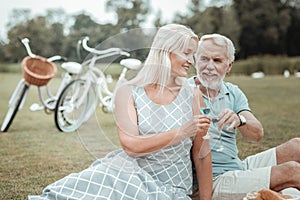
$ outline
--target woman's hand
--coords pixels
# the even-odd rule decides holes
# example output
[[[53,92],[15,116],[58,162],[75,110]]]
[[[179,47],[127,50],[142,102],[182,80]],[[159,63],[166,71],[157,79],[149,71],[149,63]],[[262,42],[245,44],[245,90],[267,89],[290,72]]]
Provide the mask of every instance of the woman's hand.
[[[198,115],[199,118],[197,126],[198,127],[197,130],[197,135],[200,135],[202,137],[206,135],[210,126],[211,120],[210,118],[204,115]]]
[[[209,128],[211,120],[210,119],[210,118],[204,115],[195,115],[190,121],[183,125],[180,129],[180,134],[185,138],[189,137],[193,137],[197,134],[199,134],[203,136],[206,135],[207,132]]]

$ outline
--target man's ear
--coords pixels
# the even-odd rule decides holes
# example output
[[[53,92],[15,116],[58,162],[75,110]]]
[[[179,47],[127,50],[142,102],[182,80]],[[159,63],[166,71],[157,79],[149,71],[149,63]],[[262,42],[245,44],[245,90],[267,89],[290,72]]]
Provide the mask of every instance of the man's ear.
[[[234,61],[233,61],[229,63],[226,73],[229,74],[233,66]]]

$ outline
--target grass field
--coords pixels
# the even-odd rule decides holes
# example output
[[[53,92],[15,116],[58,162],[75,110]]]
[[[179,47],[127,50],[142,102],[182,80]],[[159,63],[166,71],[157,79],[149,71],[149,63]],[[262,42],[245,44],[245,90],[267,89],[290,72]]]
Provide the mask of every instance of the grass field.
[[[27,195],[32,194],[40,194],[43,188],[47,185],[73,172],[79,171],[87,167],[94,161],[96,157],[102,157],[109,151],[118,147],[119,144],[114,123],[114,116],[111,114],[103,114],[99,108],[95,116],[77,132],[71,133],[62,133],[57,130],[54,124],[53,114],[47,115],[42,111],[32,112],[28,109],[31,104],[38,101],[36,87],[31,87],[26,103],[23,109],[19,111],[9,131],[5,133],[0,133],[0,199],[27,199]],[[249,102],[254,113],[264,126],[265,136],[263,140],[259,143],[248,142],[244,140],[238,134],[238,144],[240,148],[240,155],[242,158],[248,155],[277,145],[289,139],[300,135],[300,130],[299,126],[300,118],[300,90],[300,78],[267,77],[263,79],[253,79],[249,77],[239,76],[241,77],[230,77],[226,79],[239,85],[249,98]],[[1,124],[7,109],[7,102],[21,75],[14,73],[0,74],[0,120]],[[50,82],[52,86],[56,86],[58,78]]]

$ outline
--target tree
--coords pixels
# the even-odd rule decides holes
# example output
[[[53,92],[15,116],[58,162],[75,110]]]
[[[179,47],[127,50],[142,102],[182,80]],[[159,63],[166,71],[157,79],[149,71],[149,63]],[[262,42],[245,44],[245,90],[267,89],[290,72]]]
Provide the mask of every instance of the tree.
[[[224,5],[224,2],[214,1],[209,4],[215,6],[206,7],[204,0],[191,0],[191,3],[189,7],[189,12],[188,10],[189,15],[177,15],[175,19],[177,23],[182,23],[187,25],[193,29],[200,36],[204,34],[213,33],[219,33],[228,36],[234,42],[237,50],[239,46],[238,40],[240,35],[240,29],[241,29],[236,13],[234,9],[231,5]]]
[[[65,40],[64,31],[64,29],[63,24],[59,23],[53,23],[52,25],[51,23],[50,29],[53,30],[50,41],[50,45],[53,50],[53,54],[55,51],[56,53],[57,54],[63,55],[63,48],[62,48],[64,40]]]
[[[64,33],[64,27],[62,23],[57,22],[50,24],[45,16],[37,16],[37,17],[14,25],[8,32],[8,36],[9,42],[5,47],[5,56],[12,61],[18,61],[26,55],[27,55],[22,44],[18,40],[18,38],[24,38],[26,37],[30,39],[30,44],[33,53],[46,57],[49,57],[58,54],[63,54],[62,49],[64,38],[65,38]]]
[[[240,23],[242,27],[240,39],[239,39],[241,48],[240,55],[243,58],[247,58],[248,56],[262,54],[286,54],[286,49],[285,44],[287,36],[287,31],[291,24],[291,13],[289,8],[284,1],[272,0],[234,0],[234,6],[237,12]]]
[[[102,24],[104,25],[99,24],[95,24],[95,25],[88,28],[76,30],[74,28],[66,38],[64,42],[63,48],[65,53],[64,55],[68,57],[68,58],[77,59],[77,41],[83,37],[88,36],[90,39],[88,43],[88,45],[92,47],[96,47],[105,40],[109,37],[118,33],[114,25],[110,24]],[[88,53],[81,50],[81,58],[77,61],[81,62],[83,58],[84,59],[87,54]],[[82,18],[77,18],[77,20],[81,19]]]
[[[46,15],[47,23],[50,24],[58,23],[59,22],[63,24],[69,24],[71,19],[69,15],[64,11],[64,9],[59,8],[57,9],[47,9],[46,11]]]
[[[65,32],[69,32],[67,30],[66,24],[70,24],[70,18],[65,12],[63,9],[48,9],[45,16],[47,25],[51,33],[51,37],[49,38],[49,42],[50,48],[54,51],[52,52],[60,55],[64,55],[63,48],[63,44],[65,40]]]
[[[93,21],[89,15],[82,13],[83,14],[75,15],[74,17],[75,21],[74,25],[70,28],[74,31],[78,31],[84,29],[93,29],[93,28],[98,26],[98,24],[94,21]]]
[[[28,9],[13,9],[10,15],[10,20],[6,26],[8,30],[7,34],[7,38],[10,42],[7,44],[2,44],[3,48],[2,50],[4,55],[2,56],[7,60],[16,62],[17,61],[23,56],[25,55],[24,50],[23,48],[19,48],[22,46],[18,40],[18,34],[20,38],[20,33],[25,32],[25,27],[23,23],[29,20],[31,15],[31,11]]]
[[[52,56],[54,52],[49,47],[48,49],[52,32],[47,28],[46,20],[45,17],[39,17],[29,20],[24,23],[20,23],[14,26],[8,31],[8,35],[9,43],[6,48],[5,52],[7,56],[12,58],[14,61],[18,60],[26,55],[26,52],[22,46],[22,44],[18,40],[18,38],[22,38],[26,37],[30,39],[30,44],[32,48],[33,53],[47,57]]]
[[[155,16],[156,16],[155,20],[154,21],[154,26],[157,27],[161,27],[163,24],[162,19],[161,21],[162,17],[162,12],[160,9]]]
[[[298,8],[294,7],[291,8],[291,13],[290,11],[291,17],[291,24],[288,28],[286,35],[287,35],[285,42],[286,42],[287,55],[292,56],[299,56],[300,54],[300,45],[299,47],[300,41],[300,4]]]
[[[149,1],[147,0],[109,0],[111,1],[107,1],[106,7],[107,11],[113,11],[116,13],[117,17],[117,22],[116,26],[120,29],[124,29],[128,30],[136,28],[140,28],[141,23],[145,22],[147,14],[148,14],[149,10]]]
[[[10,14],[9,20],[10,19],[6,26],[7,30],[8,30],[12,27],[16,25],[24,22],[30,20],[28,19],[32,18],[32,14],[30,9],[13,9],[11,13]]]

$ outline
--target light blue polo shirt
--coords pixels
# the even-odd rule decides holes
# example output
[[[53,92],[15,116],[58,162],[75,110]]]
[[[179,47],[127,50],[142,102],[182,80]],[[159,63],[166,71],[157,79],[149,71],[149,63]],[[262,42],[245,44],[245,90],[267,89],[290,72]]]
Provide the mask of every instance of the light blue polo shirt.
[[[238,151],[236,143],[236,129],[232,129],[231,131],[226,131],[227,125],[222,131],[222,143],[224,147],[224,151],[218,151],[220,145],[220,141],[219,137],[217,138],[210,139],[210,143],[212,155],[213,178],[215,178],[219,175],[225,172],[235,170],[243,170],[242,163],[238,156]],[[219,94],[215,99],[222,98],[223,96],[226,100],[226,107],[232,110],[236,113],[246,110],[250,111],[249,104],[248,106],[248,101],[245,95],[238,87],[238,86],[228,82],[223,82]],[[213,132],[213,134],[217,135],[219,134],[216,125],[212,122],[209,131]],[[195,87],[194,76],[188,79],[190,85]],[[205,105],[208,105],[209,103],[208,97],[203,94]]]

